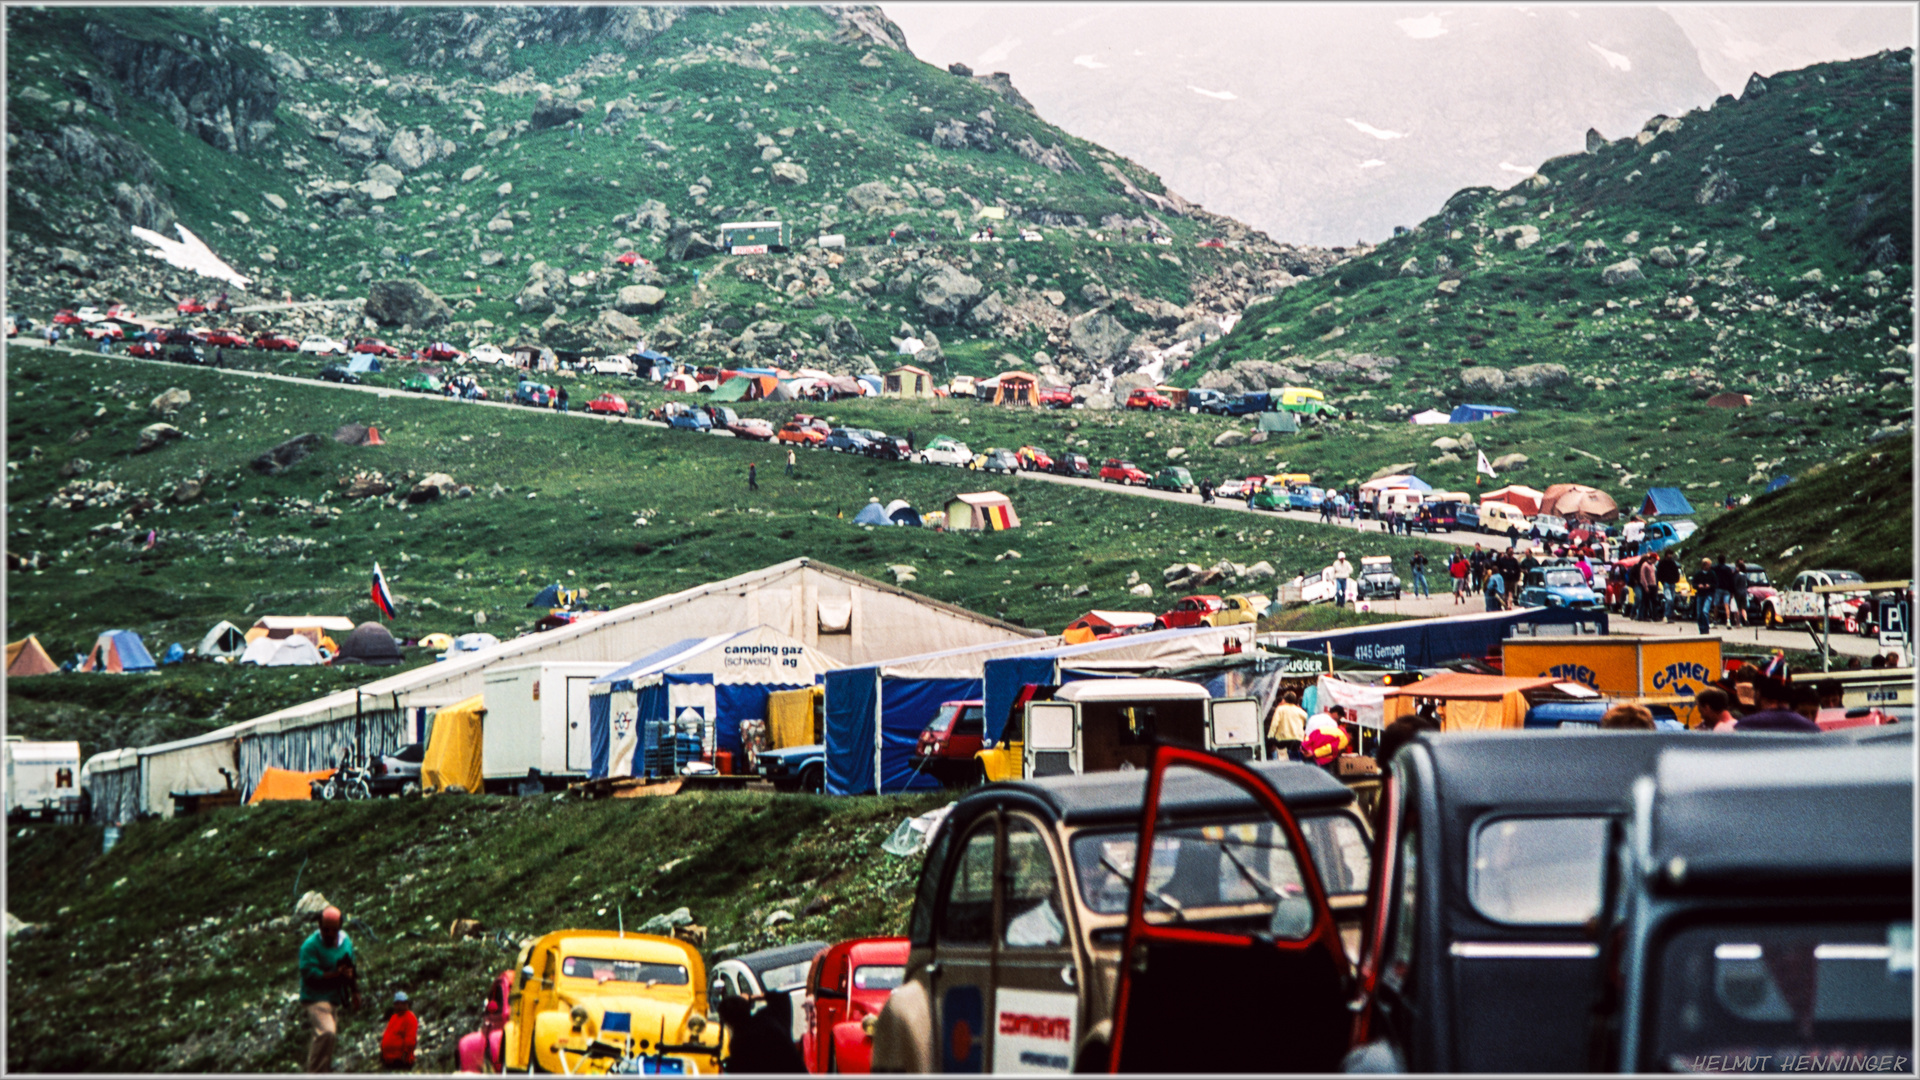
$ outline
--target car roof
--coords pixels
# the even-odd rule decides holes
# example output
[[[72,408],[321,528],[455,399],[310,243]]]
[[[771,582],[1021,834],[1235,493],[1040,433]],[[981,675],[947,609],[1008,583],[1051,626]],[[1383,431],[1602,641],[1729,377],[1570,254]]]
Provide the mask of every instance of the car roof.
[[[744,965],[757,974],[776,968],[809,960],[830,946],[827,941],[810,940],[759,950],[729,958]]]
[[[1676,749],[1663,753],[1658,764],[1647,853],[1673,887],[1706,886],[1782,878],[1809,884],[1867,877],[1896,877],[1907,892],[1913,864],[1912,808],[1914,765],[1910,744],[1835,741],[1769,750],[1747,756],[1738,770],[1729,770],[1716,754]]]
[[[1040,807],[1061,824],[1080,825],[1136,822],[1144,806],[1146,770],[1130,770],[992,783],[969,794],[955,806],[956,825],[997,804],[1010,794],[1024,797],[1020,801]],[[1289,762],[1263,762],[1250,765],[1294,812],[1345,808],[1355,801],[1349,789],[1318,766]],[[1180,770],[1166,779],[1162,797],[1162,810],[1176,818],[1197,818],[1253,810],[1255,803],[1242,789],[1216,777]]]
[[[1463,826],[1491,809],[1511,808],[1628,809],[1634,780],[1650,772],[1664,749],[1682,745],[1717,751],[1724,766],[1727,753],[1757,748],[1783,738],[1745,733],[1532,730],[1528,731],[1426,733],[1413,745],[1430,760],[1432,785],[1442,818]]]

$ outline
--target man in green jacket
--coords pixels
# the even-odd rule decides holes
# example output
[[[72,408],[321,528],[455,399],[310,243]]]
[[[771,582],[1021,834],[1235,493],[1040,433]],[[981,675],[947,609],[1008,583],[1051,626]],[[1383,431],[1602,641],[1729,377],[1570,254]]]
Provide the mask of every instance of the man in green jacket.
[[[318,929],[305,940],[299,949],[300,998],[311,1019],[313,1031],[306,1058],[305,1071],[309,1073],[331,1072],[337,1036],[337,1017],[340,1010],[353,1004],[358,995],[356,958],[351,938],[342,929],[342,915],[338,907],[328,906],[318,915]]]

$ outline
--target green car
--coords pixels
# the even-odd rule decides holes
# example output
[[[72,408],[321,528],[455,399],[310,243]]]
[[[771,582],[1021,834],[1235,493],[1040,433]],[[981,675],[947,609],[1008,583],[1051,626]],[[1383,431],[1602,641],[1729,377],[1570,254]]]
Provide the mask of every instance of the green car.
[[[1280,486],[1270,484],[1259,489],[1248,501],[1250,509],[1281,511],[1291,509],[1290,499],[1287,490]]]
[[[1176,466],[1169,466],[1159,470],[1149,483],[1150,487],[1161,490],[1191,492],[1196,491],[1196,484],[1187,468]]]
[[[443,385],[440,379],[434,376],[422,373],[416,373],[406,376],[403,380],[401,388],[408,391],[437,394],[443,392]]]

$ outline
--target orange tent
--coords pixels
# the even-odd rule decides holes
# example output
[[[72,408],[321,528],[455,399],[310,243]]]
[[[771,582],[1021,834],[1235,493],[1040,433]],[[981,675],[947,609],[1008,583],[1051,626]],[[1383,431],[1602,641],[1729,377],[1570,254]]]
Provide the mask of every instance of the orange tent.
[[[1562,680],[1554,678],[1511,678],[1448,671],[1407,685],[1387,690],[1384,697],[1384,722],[1389,723],[1401,717],[1414,715],[1421,702],[1437,703],[1443,731],[1522,728],[1529,705],[1525,693],[1553,687]]]
[[[1540,513],[1544,492],[1522,485],[1508,485],[1481,495],[1480,502],[1501,501],[1514,506],[1526,515],[1535,515]]]
[[[7,644],[5,675],[10,678],[55,674],[60,670],[34,636],[30,635],[24,640]]]
[[[248,805],[253,805],[269,800],[309,800],[311,796],[311,782],[318,780],[324,780],[333,774],[334,770],[330,769],[308,772],[301,772],[271,767],[267,767],[248,801]]]

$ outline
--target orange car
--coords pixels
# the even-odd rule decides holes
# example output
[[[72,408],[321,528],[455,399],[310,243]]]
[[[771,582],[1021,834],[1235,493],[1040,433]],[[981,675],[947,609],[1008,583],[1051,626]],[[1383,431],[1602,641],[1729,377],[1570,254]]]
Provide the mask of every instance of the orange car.
[[[818,446],[825,442],[825,434],[813,427],[790,421],[776,433],[775,438],[782,442],[797,443],[809,446]]]

